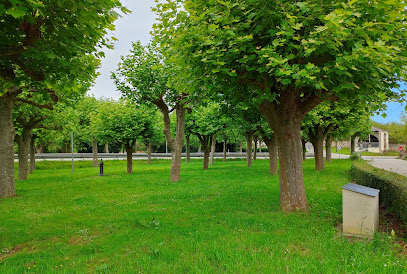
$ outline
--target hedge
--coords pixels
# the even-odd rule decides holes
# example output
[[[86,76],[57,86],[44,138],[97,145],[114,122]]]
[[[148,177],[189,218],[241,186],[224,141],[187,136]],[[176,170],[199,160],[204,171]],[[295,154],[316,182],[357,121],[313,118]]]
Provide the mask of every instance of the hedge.
[[[352,178],[357,182],[355,183],[380,190],[379,197],[379,203],[385,207],[390,212],[400,219],[403,223],[407,225],[407,177],[401,175],[375,168],[364,161],[357,161],[352,164],[351,173]]]

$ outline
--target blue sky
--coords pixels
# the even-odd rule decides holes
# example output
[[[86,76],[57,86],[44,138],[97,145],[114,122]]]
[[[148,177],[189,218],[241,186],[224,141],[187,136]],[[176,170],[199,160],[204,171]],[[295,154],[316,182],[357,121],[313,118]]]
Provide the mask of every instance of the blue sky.
[[[113,34],[118,40],[115,44],[115,50],[105,50],[106,56],[102,61],[102,65],[99,71],[100,75],[91,89],[89,93],[94,95],[97,97],[104,97],[117,99],[120,98],[120,93],[117,91],[113,82],[110,78],[110,72],[115,70],[120,60],[120,56],[128,54],[131,48],[131,42],[139,40],[143,44],[147,44],[150,39],[150,31],[155,20],[155,16],[151,10],[151,7],[155,5],[155,0],[122,0],[123,5],[130,9],[132,13],[123,17],[116,22],[116,30]],[[406,114],[405,109],[406,103],[402,104],[393,102],[388,104],[387,110],[383,113],[387,114],[385,119],[380,115],[382,114],[376,115],[371,119],[381,123],[394,122],[392,121],[398,122],[402,114]],[[404,84],[404,88],[407,88]]]

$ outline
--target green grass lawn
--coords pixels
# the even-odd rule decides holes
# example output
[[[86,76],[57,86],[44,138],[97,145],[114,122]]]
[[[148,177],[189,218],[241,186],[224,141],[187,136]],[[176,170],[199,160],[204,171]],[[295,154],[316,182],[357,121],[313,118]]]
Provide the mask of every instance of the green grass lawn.
[[[370,152],[362,152],[362,156],[399,156],[399,153],[394,151],[387,151],[389,152],[385,152],[382,154]],[[350,155],[350,148],[342,148],[340,152],[342,154],[346,155]],[[339,151],[337,151],[335,147],[332,147],[332,152],[335,153],[339,153]],[[359,152],[358,153],[359,155]]]
[[[304,172],[309,209],[307,213],[298,212],[286,214],[280,209],[278,177],[268,175],[268,161],[258,159],[250,169],[244,161],[216,162],[209,170],[203,171],[199,160],[183,164],[181,182],[169,183],[170,161],[156,160],[149,167],[145,161],[135,161],[133,175],[125,175],[126,166],[124,161],[105,161],[105,173],[110,176],[98,177],[98,168],[90,168],[91,162],[76,162],[75,175],[71,173],[69,162],[39,162],[37,171],[26,181],[16,183],[18,198],[0,200],[0,273],[55,272],[75,273],[98,272],[121,273],[177,273],[190,272],[273,273],[277,272],[326,273],[348,272],[355,273],[407,273],[407,259],[402,247],[386,233],[379,233],[371,240],[342,237],[336,227],[341,223],[341,187],[350,181],[348,174],[351,164],[350,160],[336,160],[328,164],[325,171],[315,173],[313,160],[307,160],[304,164]]]

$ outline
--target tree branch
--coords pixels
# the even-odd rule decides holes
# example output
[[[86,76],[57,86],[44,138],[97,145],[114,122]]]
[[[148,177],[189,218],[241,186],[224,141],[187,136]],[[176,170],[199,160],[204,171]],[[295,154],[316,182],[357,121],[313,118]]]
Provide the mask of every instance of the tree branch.
[[[53,105],[51,104],[39,104],[35,102],[22,98],[17,98],[16,101],[18,101],[26,103],[38,108],[42,109],[46,109],[53,110]]]

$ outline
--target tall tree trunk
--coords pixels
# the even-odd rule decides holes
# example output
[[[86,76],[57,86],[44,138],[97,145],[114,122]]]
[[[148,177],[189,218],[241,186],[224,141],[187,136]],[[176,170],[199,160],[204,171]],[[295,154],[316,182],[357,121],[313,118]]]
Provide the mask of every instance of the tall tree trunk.
[[[255,135],[254,138],[254,147],[253,160],[257,160],[257,143],[258,139]]]
[[[151,152],[152,150],[151,145],[151,141],[152,140],[148,139],[147,147],[148,153],[148,165],[152,164],[151,163]]]
[[[186,137],[186,162],[190,162],[190,136],[189,133]]]
[[[19,160],[18,175],[18,180],[20,181],[27,180],[28,176],[28,162],[30,147],[32,135],[32,129],[23,128],[22,130],[22,134],[16,138],[18,147],[18,156]]]
[[[243,148],[241,140],[239,143],[239,152],[242,153],[243,153]]]
[[[97,167],[99,166],[98,159],[98,146],[97,141],[95,137],[93,137],[92,144],[93,161],[93,167]]]
[[[325,144],[326,150],[326,162],[332,162],[332,148],[333,136],[330,134],[329,133],[326,139],[326,146]]]
[[[31,139],[30,144],[30,156],[29,169],[29,173],[32,174],[33,174],[34,171],[36,166],[35,157],[35,140],[34,135]]]
[[[213,166],[214,158],[215,154],[216,142],[216,136],[214,135],[212,136],[211,145],[211,149],[210,158],[209,165],[212,166]]]
[[[15,97],[7,94],[0,96],[0,198],[11,197],[16,195],[15,188],[14,161],[14,129],[12,119],[12,113]]]
[[[203,170],[207,170],[209,167],[210,150],[210,146],[206,146],[208,147],[203,147],[204,152],[203,165]]]
[[[250,132],[246,132],[246,136],[247,146],[246,150],[247,162],[247,166],[250,167],[252,166],[252,146],[254,131],[248,131]]]
[[[323,151],[324,146],[323,145],[324,138],[322,126],[316,125],[314,127],[310,128],[308,135],[311,142],[314,148],[315,169],[316,171],[322,170],[325,168],[325,164],[324,160]]]
[[[269,152],[269,173],[272,175],[277,175],[278,173],[277,153],[278,150],[275,136],[273,135],[272,137],[268,137],[264,134],[261,132],[263,140],[267,147]]]
[[[306,159],[306,143],[307,141],[303,138],[301,138],[302,148],[302,153],[303,161],[307,160]]]
[[[305,105],[301,102],[300,95],[300,91],[287,89],[281,96],[278,104],[264,100],[259,107],[260,111],[264,114],[277,139],[279,163],[280,193],[280,201],[282,208],[286,211],[292,211],[297,209],[302,210],[307,210],[307,205],[302,166],[301,135],[301,122],[305,115],[319,102],[317,98],[307,98],[312,101]]]
[[[228,140],[224,139],[223,148],[223,162],[226,162],[227,154],[227,141]]]
[[[196,134],[200,141],[204,152],[203,163],[203,170],[207,170],[209,166],[210,150],[211,152],[212,142],[212,136],[210,135],[204,135]]]
[[[351,136],[351,152],[349,153],[354,154],[355,152],[356,142],[357,134],[355,134]]]
[[[197,150],[198,153],[201,153],[201,146],[199,146]]]
[[[109,153],[109,146],[108,142],[105,142],[104,151],[105,153]]]
[[[132,169],[132,157],[133,149],[134,147],[128,143],[124,145],[126,146],[125,147],[127,159],[127,174],[132,174],[133,170]]]

